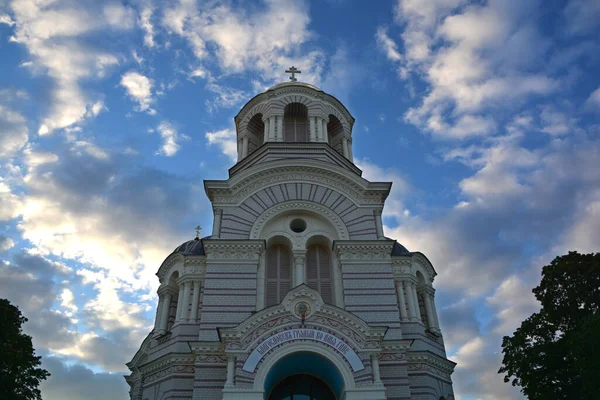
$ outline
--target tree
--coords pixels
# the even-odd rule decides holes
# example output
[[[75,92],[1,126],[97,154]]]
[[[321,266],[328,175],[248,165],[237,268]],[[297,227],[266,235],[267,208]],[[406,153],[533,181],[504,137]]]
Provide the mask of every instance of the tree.
[[[35,356],[30,335],[23,334],[21,325],[28,320],[21,314],[20,310],[5,299],[0,299],[0,398],[6,400],[29,400],[33,399],[41,400],[41,394],[38,388],[41,381],[46,379],[50,374],[45,370],[37,367],[41,364],[39,356]]]
[[[498,372],[505,373],[504,381],[521,386],[521,390],[530,400],[547,399],[575,399],[582,400],[599,398],[600,388],[600,253],[592,254],[580,254],[576,252],[570,252],[566,255],[557,257],[548,265],[543,268],[541,284],[532,290],[541,305],[540,311],[527,318],[515,332],[512,337],[504,336],[502,345],[504,357],[502,366]]]

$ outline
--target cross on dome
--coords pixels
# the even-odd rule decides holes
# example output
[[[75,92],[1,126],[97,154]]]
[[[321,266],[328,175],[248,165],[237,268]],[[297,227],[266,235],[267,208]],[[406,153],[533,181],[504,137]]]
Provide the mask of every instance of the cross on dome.
[[[294,77],[296,73],[300,74],[302,72],[299,70],[295,68],[297,67],[293,66],[292,67],[286,70],[285,69],[285,73],[291,73],[291,77],[289,78],[292,82],[296,82],[298,80]]]
[[[199,226],[201,225],[197,225],[195,229],[196,231],[196,237],[198,240],[201,230],[203,229]]]

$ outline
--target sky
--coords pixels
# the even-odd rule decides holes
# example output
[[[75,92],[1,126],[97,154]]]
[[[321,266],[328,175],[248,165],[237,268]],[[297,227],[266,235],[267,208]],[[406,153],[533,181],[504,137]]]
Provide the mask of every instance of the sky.
[[[496,373],[501,364],[501,340],[539,307],[530,290],[540,282],[542,265],[571,250],[587,253],[599,250],[600,219],[600,0],[430,0],[364,1],[360,0],[160,1],[0,0],[0,297],[7,297],[29,320],[24,326],[51,377],[41,385],[44,400],[127,398],[126,365],[152,327],[157,301],[157,268],[177,245],[194,237],[196,224],[211,235],[212,211],[203,189],[203,179],[226,179],[236,153],[233,117],[245,102],[272,85],[289,79],[283,71],[293,65],[302,71],[298,79],[317,85],[343,102],[356,119],[353,132],[354,158],[368,180],[394,182],[384,210],[385,233],[413,251],[424,251],[436,269],[436,302],[449,358],[458,363],[452,378],[458,399],[518,399],[522,396]]]

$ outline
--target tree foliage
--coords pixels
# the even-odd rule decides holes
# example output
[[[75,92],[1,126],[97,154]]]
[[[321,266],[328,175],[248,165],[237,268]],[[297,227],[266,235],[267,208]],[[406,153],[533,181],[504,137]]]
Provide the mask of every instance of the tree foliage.
[[[600,395],[600,253],[583,255],[576,252],[569,252],[569,254],[555,258],[551,263],[543,268],[541,284],[532,291],[541,304],[541,310],[527,318],[515,332],[512,337],[504,336],[502,345],[504,357],[499,373],[505,373],[504,381],[520,386],[524,394],[531,400],[545,399],[568,400],[598,399]]]
[[[30,336],[23,333],[21,325],[28,320],[21,314],[20,310],[5,299],[0,299],[0,399],[7,400],[29,400],[33,399],[41,400],[41,394],[38,388],[41,381],[46,379],[50,374],[45,370],[39,367],[41,357],[35,355]]]

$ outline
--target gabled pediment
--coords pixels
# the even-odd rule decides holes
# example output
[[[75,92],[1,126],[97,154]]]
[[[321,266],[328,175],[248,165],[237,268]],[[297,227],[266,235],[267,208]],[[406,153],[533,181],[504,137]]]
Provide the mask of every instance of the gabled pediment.
[[[311,327],[325,331],[335,331],[359,350],[379,348],[388,328],[379,326],[371,326],[355,315],[333,305],[325,303],[319,293],[305,284],[301,284],[289,291],[280,304],[263,309],[250,317],[236,327],[219,329],[219,335],[226,348],[230,350],[242,350],[251,347],[254,343],[276,331],[299,327]]]

